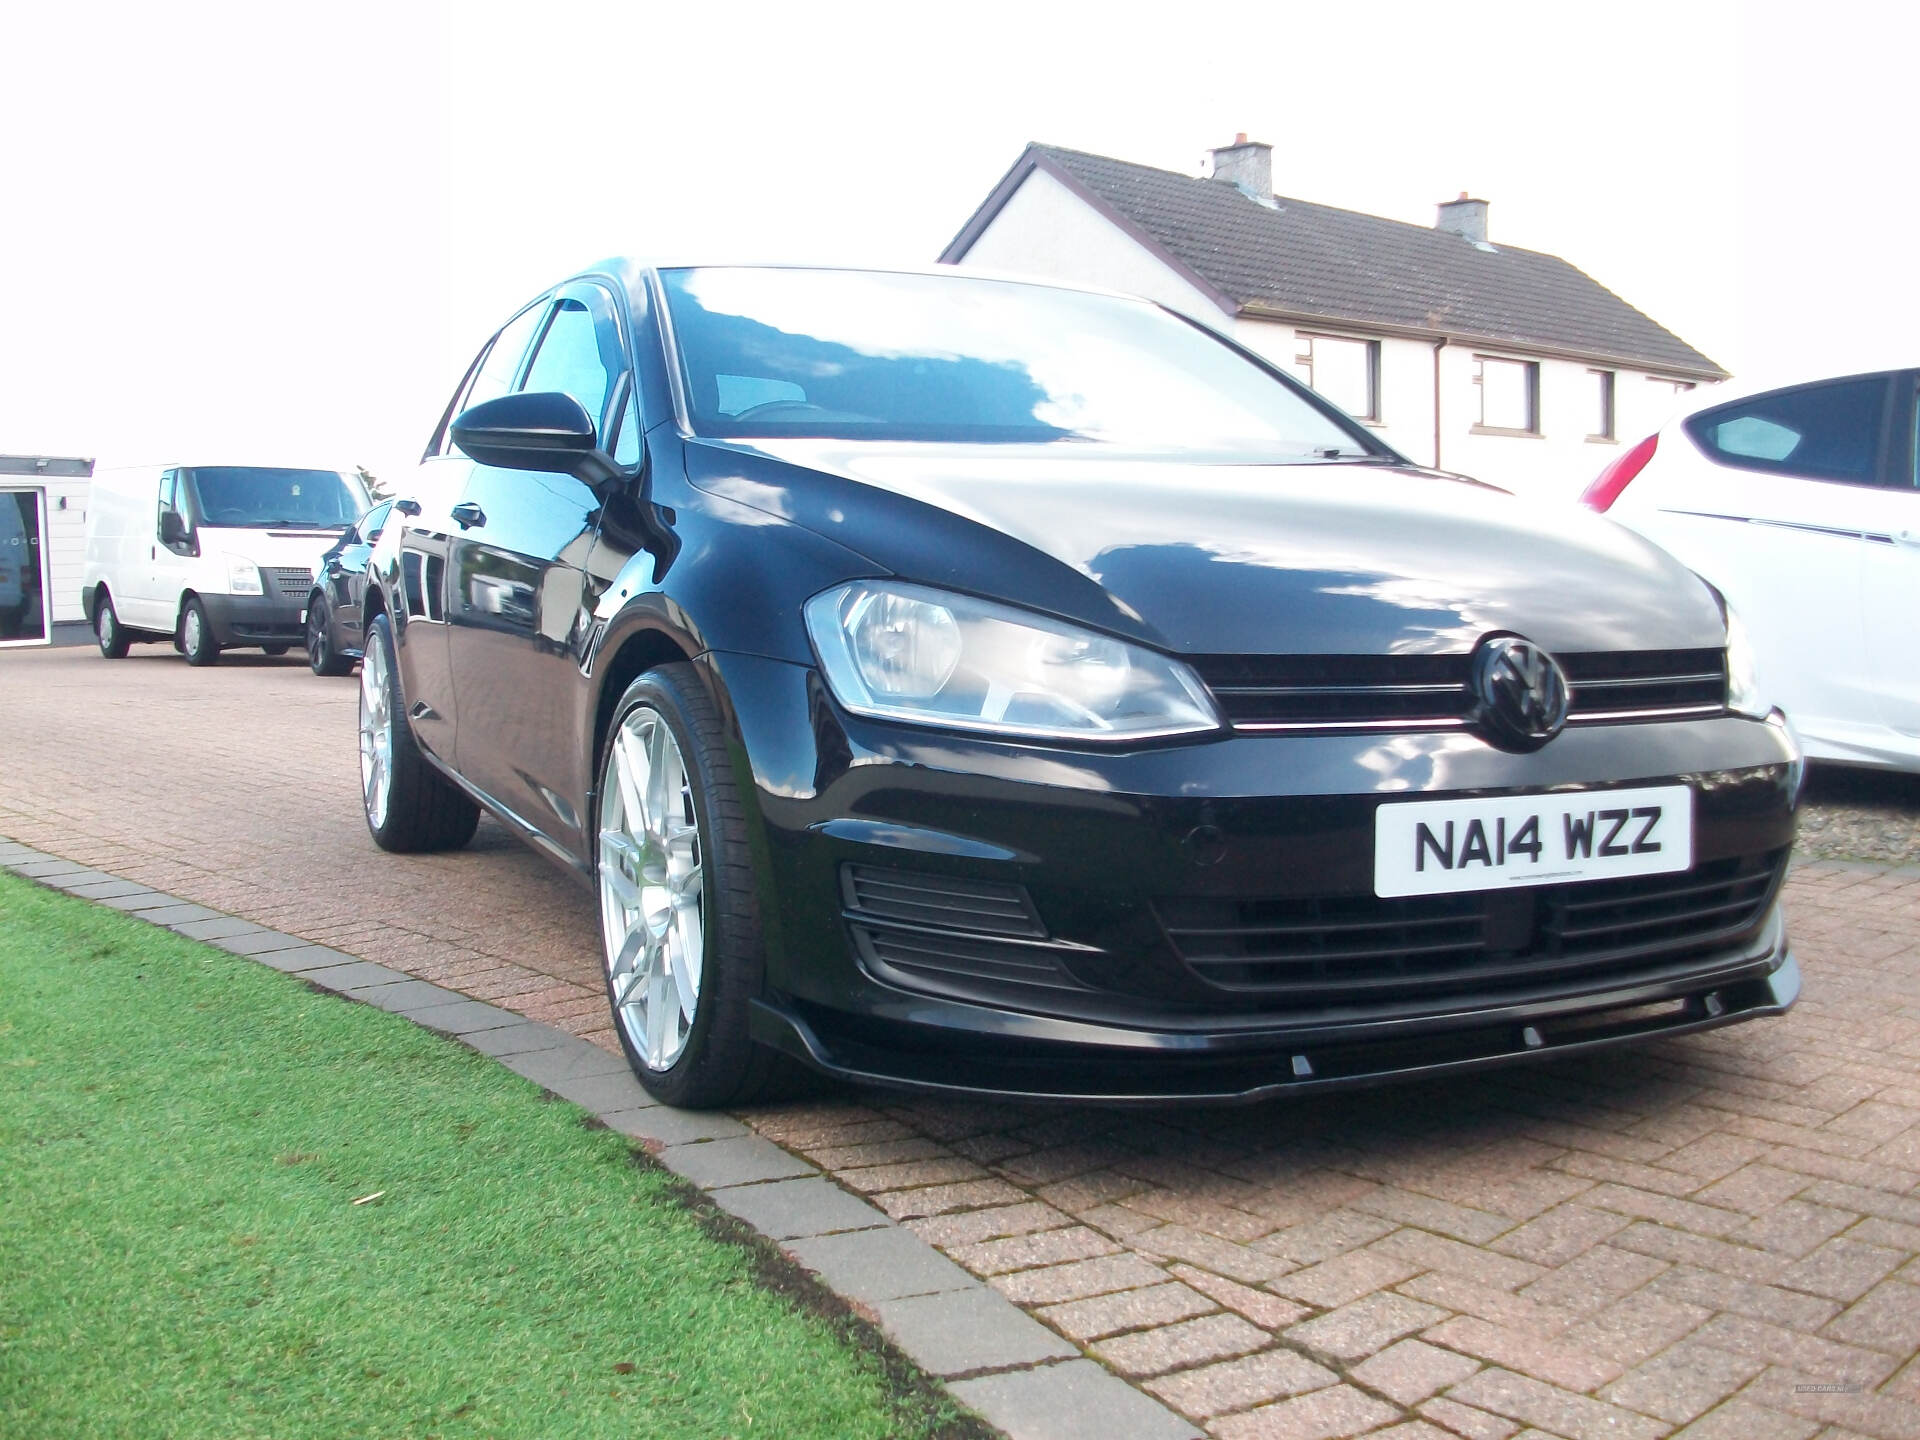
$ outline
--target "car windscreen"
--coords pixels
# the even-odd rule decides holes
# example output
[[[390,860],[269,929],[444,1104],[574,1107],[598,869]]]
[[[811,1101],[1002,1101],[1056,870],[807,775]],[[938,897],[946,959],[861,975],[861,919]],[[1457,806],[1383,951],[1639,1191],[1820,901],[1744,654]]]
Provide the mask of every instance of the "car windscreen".
[[[366,497],[340,473],[329,470],[223,466],[193,468],[185,471],[190,503],[199,523],[219,527],[343,528],[353,523],[366,506]]]
[[[1271,459],[1331,458],[1385,453],[1274,375],[1199,327],[1146,302],[987,278],[832,270],[714,267],[660,272],[696,434],[716,438],[797,437],[978,443],[1093,441],[1146,452],[1236,451]]]

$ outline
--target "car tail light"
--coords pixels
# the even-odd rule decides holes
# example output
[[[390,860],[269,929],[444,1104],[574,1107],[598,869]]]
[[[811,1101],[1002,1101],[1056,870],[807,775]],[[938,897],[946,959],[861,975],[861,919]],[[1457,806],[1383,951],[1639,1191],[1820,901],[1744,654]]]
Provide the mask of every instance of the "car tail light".
[[[1601,471],[1580,497],[1581,503],[1598,512],[1606,512],[1627,486],[1641,471],[1654,455],[1658,438],[1656,434],[1648,436],[1627,450]]]

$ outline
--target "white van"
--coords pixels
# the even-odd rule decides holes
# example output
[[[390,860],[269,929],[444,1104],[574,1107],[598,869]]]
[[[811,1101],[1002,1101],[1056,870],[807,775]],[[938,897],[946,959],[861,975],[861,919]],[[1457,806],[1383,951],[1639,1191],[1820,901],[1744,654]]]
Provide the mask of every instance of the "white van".
[[[224,647],[258,646],[271,655],[280,655],[304,641],[304,606],[321,556],[371,503],[357,475],[336,470],[243,466],[172,466],[96,471],[88,506],[82,600],[104,656],[120,659],[133,642],[170,641],[195,665],[213,664]]]

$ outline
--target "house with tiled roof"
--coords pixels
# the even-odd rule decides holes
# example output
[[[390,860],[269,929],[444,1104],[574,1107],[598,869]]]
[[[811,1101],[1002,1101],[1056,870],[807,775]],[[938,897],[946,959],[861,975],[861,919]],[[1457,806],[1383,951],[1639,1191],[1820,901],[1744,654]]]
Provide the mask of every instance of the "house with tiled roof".
[[[1191,176],[1053,146],[1030,144],[941,255],[942,262],[1038,275],[1139,294],[1201,319],[1313,386],[1415,460],[1543,496],[1575,493],[1627,443],[1656,428],[1676,406],[1676,394],[1727,376],[1712,360],[1562,258],[1495,242],[1488,232],[1488,202],[1466,196],[1441,204],[1430,228],[1273,194],[1270,146],[1241,137],[1212,153],[1211,175]]]

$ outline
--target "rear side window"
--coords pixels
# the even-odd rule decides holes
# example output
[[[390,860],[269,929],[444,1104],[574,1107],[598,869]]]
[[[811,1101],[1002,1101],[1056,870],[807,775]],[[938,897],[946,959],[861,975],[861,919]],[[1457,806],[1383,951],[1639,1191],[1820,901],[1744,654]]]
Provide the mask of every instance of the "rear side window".
[[[1889,388],[1885,377],[1871,377],[1777,391],[1707,411],[1686,421],[1687,432],[1714,460],[1736,468],[1855,484],[1881,484],[1879,454]]]

